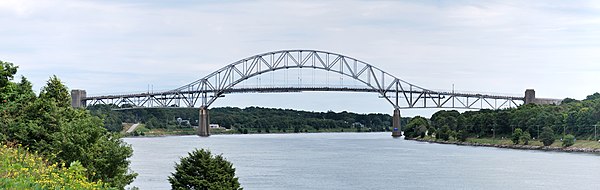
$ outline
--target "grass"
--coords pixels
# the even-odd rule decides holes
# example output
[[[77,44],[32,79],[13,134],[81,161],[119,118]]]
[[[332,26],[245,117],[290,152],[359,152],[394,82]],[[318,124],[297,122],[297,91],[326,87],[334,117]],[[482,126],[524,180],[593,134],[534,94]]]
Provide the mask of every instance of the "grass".
[[[466,142],[471,143],[487,144],[498,145],[513,145],[513,142],[509,139],[505,138],[503,139],[499,138],[495,139],[491,138],[467,138]],[[596,141],[586,140],[578,140],[570,147],[578,148],[600,149],[600,143]],[[530,140],[528,145],[535,146],[543,146],[543,142],[536,140]],[[430,136],[427,136],[423,138],[418,138],[424,140],[438,142],[443,141]],[[557,139],[550,147],[562,147],[562,141]],[[455,138],[450,138],[447,142],[454,143],[458,142]]]

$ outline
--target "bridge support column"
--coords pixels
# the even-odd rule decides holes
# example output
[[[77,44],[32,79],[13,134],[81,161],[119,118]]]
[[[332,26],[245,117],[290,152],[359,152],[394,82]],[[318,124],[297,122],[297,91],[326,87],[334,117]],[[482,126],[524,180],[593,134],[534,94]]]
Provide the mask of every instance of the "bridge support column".
[[[392,137],[400,137],[402,136],[401,123],[401,117],[400,110],[396,108],[394,111],[393,118],[393,122]]]
[[[206,137],[210,136],[210,127],[209,112],[207,108],[208,107],[202,106],[199,111],[199,125],[197,131],[198,135],[202,137]]]
[[[535,103],[536,97],[535,98],[535,93],[534,89],[527,89],[525,92],[525,97],[524,104],[528,104]]]
[[[87,98],[86,97],[86,92],[85,90],[73,89],[71,92],[71,97],[72,101],[71,104],[73,108],[78,108],[87,106],[84,104],[86,103],[83,99]]]

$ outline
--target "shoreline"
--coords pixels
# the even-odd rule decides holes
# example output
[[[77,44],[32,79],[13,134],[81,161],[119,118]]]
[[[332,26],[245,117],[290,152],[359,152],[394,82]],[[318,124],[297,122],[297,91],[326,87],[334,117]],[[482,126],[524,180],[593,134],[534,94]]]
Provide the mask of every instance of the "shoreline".
[[[561,147],[547,146],[525,145],[511,145],[499,144],[481,143],[461,142],[434,140],[423,139],[417,138],[403,138],[406,140],[411,140],[415,141],[432,143],[441,144],[451,144],[459,146],[487,147],[502,148],[508,149],[529,150],[553,151],[556,152],[572,152],[591,153],[600,154],[600,148],[587,148],[567,147],[565,148]]]
[[[283,133],[279,132],[275,133],[276,132],[270,133],[250,133],[246,134],[238,133],[216,133],[210,134],[210,136],[219,135],[256,135],[277,134],[307,134],[328,133],[382,133],[380,132],[362,132],[350,131],[344,132],[328,131],[324,131],[322,132],[310,132],[292,133],[294,132],[287,133]],[[155,137],[159,137],[180,136],[188,136],[197,135],[196,133],[190,134],[176,134],[170,133],[154,134],[150,133],[143,136],[142,135],[136,136],[132,135],[128,135],[121,133],[123,135],[122,138],[140,138],[148,137],[150,138]]]

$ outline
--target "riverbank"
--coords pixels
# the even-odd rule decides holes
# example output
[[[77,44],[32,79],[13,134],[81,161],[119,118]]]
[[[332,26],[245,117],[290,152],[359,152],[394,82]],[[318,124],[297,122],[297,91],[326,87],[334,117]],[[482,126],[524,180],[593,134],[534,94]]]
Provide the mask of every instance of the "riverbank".
[[[146,128],[144,124],[139,124],[133,131],[129,132],[133,124],[124,124],[124,128],[121,134],[127,137],[153,137],[174,136],[197,135],[197,129],[192,127],[188,128],[156,128],[150,129]],[[293,130],[286,130],[274,132],[268,131],[263,131],[256,129],[251,129],[246,132],[248,133],[241,133],[236,130],[230,130],[222,128],[214,128],[210,130],[211,135],[232,134],[283,134],[306,133],[335,133],[354,132],[352,133],[361,132],[372,132],[370,131],[362,131],[352,130],[340,128],[327,129],[315,130],[306,130],[297,132]]]
[[[596,153],[600,153],[600,143],[594,141],[578,140],[573,146],[567,147],[562,147],[561,144],[563,142],[557,141],[549,146],[543,146],[540,141],[530,141],[529,145],[516,144],[518,145],[512,144],[511,140],[505,139],[476,138],[469,138],[464,142],[453,140],[444,141],[444,140],[435,139],[431,137],[427,137],[423,138],[404,138],[407,140],[413,140],[423,142],[435,143],[442,144],[453,144],[461,146],[482,146],[486,147],[507,148],[513,149],[532,150],[554,151],[565,152],[577,152]]]

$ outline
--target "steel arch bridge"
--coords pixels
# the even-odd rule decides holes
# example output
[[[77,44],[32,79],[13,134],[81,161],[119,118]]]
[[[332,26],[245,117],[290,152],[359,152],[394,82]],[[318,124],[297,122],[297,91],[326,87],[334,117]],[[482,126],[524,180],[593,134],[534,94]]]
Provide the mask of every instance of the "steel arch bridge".
[[[200,79],[176,89],[162,92],[95,96],[85,97],[85,91],[74,89],[73,102],[74,107],[101,104],[113,104],[118,106],[147,107],[200,107],[200,117],[199,136],[209,136],[208,107],[218,99],[226,94],[237,93],[257,93],[319,91],[368,92],[377,93],[394,107],[394,136],[400,135],[400,109],[421,108],[449,108],[480,109],[485,108],[496,109],[508,107],[515,107],[526,102],[526,98],[522,96],[508,96],[488,94],[459,93],[455,92],[430,90],[403,80],[385,71],[363,61],[347,56],[330,52],[314,50],[280,50],[251,56],[232,63],[213,72]],[[287,69],[312,69],[335,73],[351,78],[362,83],[364,87],[331,86],[327,87],[313,87],[309,86],[301,87],[286,86],[282,87],[247,87],[241,88],[235,86],[242,82],[265,73]]]

